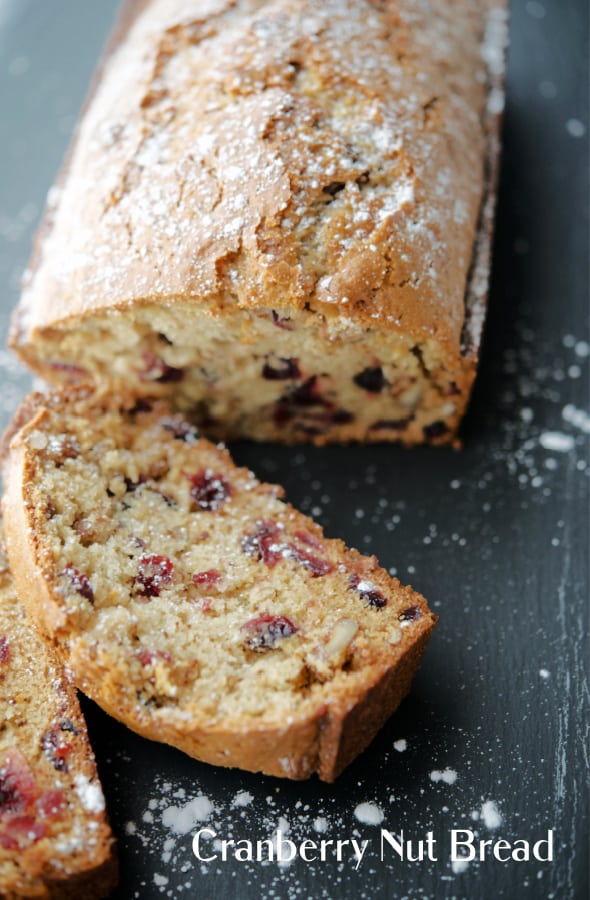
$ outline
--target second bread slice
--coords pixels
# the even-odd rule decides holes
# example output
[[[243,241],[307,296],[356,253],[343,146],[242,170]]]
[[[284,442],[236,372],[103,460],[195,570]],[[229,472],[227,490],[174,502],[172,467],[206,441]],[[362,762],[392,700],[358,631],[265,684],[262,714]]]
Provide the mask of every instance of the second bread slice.
[[[331,781],[368,743],[407,693],[435,621],[423,597],[401,585],[370,559],[325,536],[316,524],[280,500],[280,488],[259,483],[250,471],[235,467],[226,451],[200,438],[192,424],[156,401],[126,407],[120,398],[83,388],[29,397],[17,414],[7,455],[5,511],[8,549],[19,591],[40,628],[54,641],[79,687],[115,717],[146,737],[170,743],[202,761],[292,778],[306,778],[316,771],[323,780]]]

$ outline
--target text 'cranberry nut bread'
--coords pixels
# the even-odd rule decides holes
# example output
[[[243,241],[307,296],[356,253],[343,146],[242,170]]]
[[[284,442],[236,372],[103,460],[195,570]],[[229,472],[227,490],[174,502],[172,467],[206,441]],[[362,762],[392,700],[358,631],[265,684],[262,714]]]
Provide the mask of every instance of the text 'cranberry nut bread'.
[[[90,900],[106,897],[115,886],[117,873],[112,836],[104,814],[104,800],[86,730],[74,688],[65,680],[58,660],[33,629],[17,596],[3,548],[0,543],[0,897],[10,900],[14,898],[82,898]]]
[[[504,66],[505,0],[206,0],[138,0],[128,3],[98,76],[58,186],[53,191],[12,331],[12,345],[31,366],[52,382],[99,380],[146,395],[173,395],[183,408],[198,409],[211,435],[287,441],[392,440],[441,443],[453,440],[474,379],[486,298]]]
[[[324,537],[320,527],[279,499],[280,489],[258,482],[250,471],[235,467],[226,451],[199,437],[194,427],[159,400],[124,409],[118,399],[80,387],[47,396],[32,395],[18,413],[6,463],[5,513],[8,549],[17,584],[32,616],[57,645],[78,686],[115,717],[146,737],[170,743],[203,761],[297,779],[316,773],[330,782],[367,744],[407,693],[435,621],[423,597],[391,578],[375,561]]]

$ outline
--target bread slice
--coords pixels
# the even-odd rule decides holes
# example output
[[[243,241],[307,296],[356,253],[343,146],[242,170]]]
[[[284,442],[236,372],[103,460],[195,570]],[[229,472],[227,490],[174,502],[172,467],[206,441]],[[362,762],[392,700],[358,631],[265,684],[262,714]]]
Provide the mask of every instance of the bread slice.
[[[108,381],[113,391],[134,389],[139,395],[172,395],[188,409],[198,409],[210,435],[227,439],[239,436],[275,441],[400,441],[406,444],[452,442],[465,409],[476,370],[487,293],[503,87],[507,0],[385,0],[270,0],[264,3],[180,0],[129,0],[97,78],[64,170],[50,202],[11,331],[12,347],[49,382]]]
[[[33,629],[17,596],[4,550],[0,544],[0,898],[82,898],[90,900],[106,897],[115,886],[117,875],[113,838],[105,816],[105,805],[85,724],[74,689],[65,678],[59,661]]]
[[[32,395],[17,414],[7,454],[5,509],[8,549],[18,587],[32,617],[57,646],[78,686],[111,714],[144,736],[171,744],[204,761],[301,780],[315,772],[329,782],[363,749],[408,691],[435,621],[422,597],[389,576],[376,561],[325,537],[318,526],[280,499],[281,489],[258,482],[252,473],[233,464],[227,451],[201,438],[191,423],[159,401],[125,405],[119,397],[85,388],[72,388],[46,396]]]

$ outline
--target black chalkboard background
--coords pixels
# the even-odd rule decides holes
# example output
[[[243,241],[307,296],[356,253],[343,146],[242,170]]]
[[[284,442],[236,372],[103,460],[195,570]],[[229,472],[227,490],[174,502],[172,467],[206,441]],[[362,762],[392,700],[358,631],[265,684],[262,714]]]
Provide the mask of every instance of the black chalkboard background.
[[[584,1],[513,2],[505,138],[491,303],[480,374],[464,431],[464,451],[370,447],[297,449],[241,444],[233,447],[234,456],[261,476],[284,483],[289,499],[318,518],[327,530],[377,557],[427,596],[441,619],[412,693],[366,754],[332,786],[292,783],[204,766],[171,749],[139,739],[87,702],[85,706],[120,850],[122,877],[117,898],[438,898],[584,900],[588,895],[588,604],[588,182],[588,9]],[[1,327],[4,334],[43,201],[67,144],[95,62],[115,12],[116,0],[1,0],[0,5],[0,241]],[[280,827],[289,839],[368,839],[370,844],[357,871],[351,858],[285,865],[216,860],[200,864],[191,853],[192,833],[207,826],[221,839],[265,839]],[[554,831],[554,862],[483,861],[453,867],[449,860],[450,829],[473,829],[478,839],[539,840]],[[437,860],[402,861],[390,850],[380,859],[380,828],[417,840],[433,831]],[[4,424],[31,380],[2,350],[0,412]]]

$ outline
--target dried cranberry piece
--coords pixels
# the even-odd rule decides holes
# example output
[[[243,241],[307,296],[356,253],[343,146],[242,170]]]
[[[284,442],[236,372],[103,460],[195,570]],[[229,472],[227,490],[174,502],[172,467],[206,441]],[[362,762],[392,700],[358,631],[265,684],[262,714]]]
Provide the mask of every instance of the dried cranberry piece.
[[[75,591],[86,599],[91,603],[94,603],[94,592],[87,575],[82,572],[69,563],[64,569],[59,572],[59,576],[66,576],[70,582]]]
[[[170,366],[160,357],[150,351],[144,351],[142,357],[145,365],[143,370],[139,374],[140,381],[144,382],[148,381],[162,383],[180,382],[184,376],[184,370]]]
[[[281,531],[277,523],[272,520],[264,519],[255,521],[256,531],[244,535],[241,545],[244,552],[271,567],[275,565],[283,556],[285,545],[280,542]]]
[[[384,377],[381,366],[375,367],[367,367],[361,372],[353,376],[353,382],[359,387],[371,393],[380,393],[387,383]]]
[[[192,424],[180,418],[170,417],[161,420],[161,424],[164,429],[173,435],[174,439],[179,440],[191,445],[197,443],[199,439],[199,434],[197,428]]]
[[[323,545],[321,541],[309,532],[302,530],[298,530],[294,532],[294,537],[301,542],[313,547],[316,549],[323,549]]]
[[[42,818],[55,819],[59,817],[66,805],[64,794],[60,789],[45,791],[35,803],[35,807],[38,813]]]
[[[202,572],[196,573],[191,577],[195,585],[208,587],[213,586],[221,579],[221,573],[215,569],[211,569]]]
[[[339,409],[341,410],[336,410],[329,415],[330,421],[334,424],[347,424],[351,423],[354,419],[354,415],[349,411],[344,409]]]
[[[69,768],[68,763],[68,758],[74,749],[72,744],[64,739],[62,730],[58,724],[53,724],[49,730],[44,733],[41,739],[41,748],[55,769],[62,772],[67,773]]]
[[[0,833],[0,844],[4,849],[13,850],[20,849],[31,843],[35,843],[45,836],[47,832],[47,827],[44,823],[37,821],[32,815],[11,817],[9,824],[10,830],[10,834],[4,833]]]
[[[10,659],[11,654],[10,647],[7,637],[0,635],[0,664],[7,663]]]
[[[37,795],[36,783],[32,772],[22,752],[16,748],[10,748],[5,754],[0,770],[0,816],[8,814],[24,812],[35,799]]]
[[[278,314],[275,310],[271,310],[271,314],[273,323],[278,327],[284,330],[293,330],[293,326],[289,317],[283,317]]]
[[[455,381],[451,381],[445,393],[446,397],[447,396],[461,395],[461,391],[457,385]]]
[[[423,431],[424,436],[429,439],[435,439],[448,433],[448,427],[445,422],[438,420],[424,426]]]
[[[193,503],[198,509],[209,511],[216,511],[233,493],[232,487],[226,479],[219,474],[215,473],[210,469],[204,469],[190,477],[191,486],[190,493]]]
[[[155,597],[160,596],[160,592],[163,587],[171,583],[174,572],[174,566],[172,562],[168,557],[157,555],[145,555],[140,558],[138,566],[138,573],[135,580],[140,586],[140,592],[148,597]]]
[[[259,651],[274,648],[277,642],[294,634],[298,631],[297,626],[285,616],[265,613],[256,618],[244,623],[241,627],[248,635],[245,642],[249,649]]]
[[[318,385],[318,378],[314,375],[285,395],[282,399],[297,406],[308,406],[325,405],[325,400],[320,396]]]
[[[330,561],[321,559],[302,549],[289,543],[287,556],[294,559],[308,570],[314,578],[323,576],[335,570],[334,566]]]
[[[421,608],[417,606],[413,606],[406,609],[399,613],[398,618],[402,626],[408,625],[408,624],[421,618],[422,614]]]
[[[268,380],[279,380],[296,379],[301,377],[301,373],[296,359],[290,358],[280,358],[279,362],[283,364],[279,367],[275,367],[268,363],[263,364],[262,373],[262,377]]]
[[[414,417],[411,416],[406,418],[395,420],[378,420],[371,425],[370,430],[377,430],[384,429],[398,431],[405,431],[408,427]]]
[[[356,591],[368,604],[377,608],[382,608],[386,605],[387,600],[383,594],[369,581],[353,573],[349,580],[350,587]]]
[[[286,403],[279,401],[276,406],[273,413],[273,419],[276,426],[280,427],[286,424],[292,420],[294,415],[293,412]]]
[[[137,656],[140,663],[144,666],[150,666],[159,660],[169,663],[171,662],[171,655],[167,651],[155,650],[150,650],[145,648],[137,651]]]

